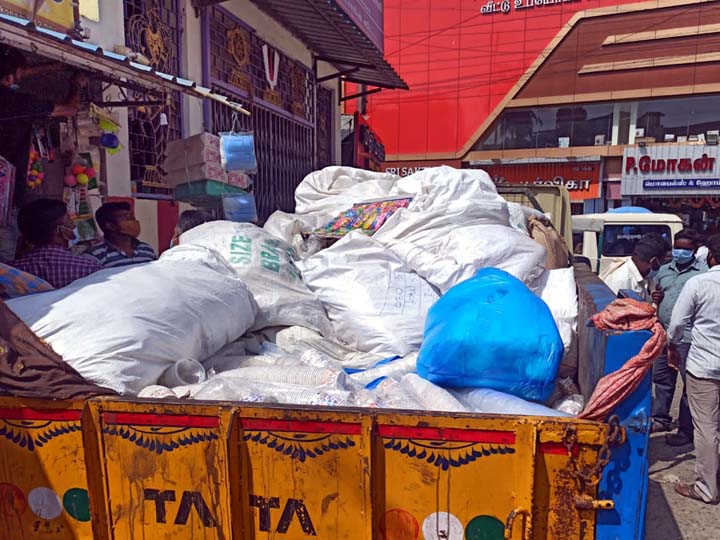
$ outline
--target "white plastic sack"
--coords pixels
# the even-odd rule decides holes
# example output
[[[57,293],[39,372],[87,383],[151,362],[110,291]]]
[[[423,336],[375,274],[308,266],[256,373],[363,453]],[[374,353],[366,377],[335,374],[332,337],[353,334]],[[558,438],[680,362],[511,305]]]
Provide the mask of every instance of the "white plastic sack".
[[[416,272],[443,293],[455,285],[471,277],[481,268],[493,267],[504,270],[528,284],[534,282],[543,273],[546,256],[544,248],[511,225],[508,204],[497,192],[494,183],[483,170],[457,170],[447,166],[419,171],[412,178],[421,185],[421,189],[407,209],[399,209],[372,238],[392,251],[410,269]]]
[[[243,367],[227,371],[222,374],[222,378],[236,378],[246,381],[254,381],[273,384],[301,386],[313,388],[322,387],[341,389],[345,387],[346,377],[344,371],[304,366],[273,366]]]
[[[327,222],[327,217],[318,215],[312,216],[294,215],[280,211],[276,211],[268,218],[263,227],[266,232],[276,237],[281,239],[292,247],[295,255],[301,259],[308,257],[316,253],[322,249],[322,243],[319,238],[311,235],[311,232],[322,226]],[[310,235],[307,239],[303,235]]]
[[[577,329],[578,315],[578,307],[577,290],[573,267],[568,268],[557,269],[544,272],[540,279],[536,288],[538,294],[549,307],[558,329],[567,353]]]
[[[400,177],[387,173],[381,173],[341,166],[332,166],[310,173],[298,186],[295,191],[296,213],[301,214],[319,213],[330,217],[350,208],[355,204],[375,199],[382,199],[414,194],[415,190],[411,188],[413,182],[405,182]]]
[[[359,385],[366,385],[383,377],[400,380],[405,374],[416,372],[418,352],[413,352],[403,358],[399,358],[391,361],[385,361],[373,367],[350,375],[349,378],[352,383]]]
[[[328,249],[322,251],[304,261],[303,270],[308,286],[316,293],[325,306],[337,335],[350,346],[359,350],[386,356],[405,355],[419,348],[422,341],[424,323],[427,311],[438,297],[434,289],[419,276],[405,267],[400,260],[373,239],[358,232],[353,232]]]
[[[485,414],[502,414],[526,416],[545,416],[549,417],[570,416],[565,413],[521,398],[513,395],[489,389],[463,389],[451,392],[464,406],[475,412]]]
[[[238,338],[253,324],[256,308],[245,285],[234,271],[221,263],[216,255],[202,248],[180,250],[183,260],[174,260],[172,255],[148,264],[104,270],[77,281],[62,289],[9,301],[8,306],[40,337],[48,342],[63,359],[89,381],[115,390],[122,394],[136,394],[145,387],[155,384],[164,371],[179,359],[186,358],[201,361]]]
[[[224,221],[216,221],[203,224],[184,233],[180,238],[181,245],[196,245],[212,249],[220,253],[239,274],[250,290],[259,307],[254,329],[276,326],[305,326],[326,335],[332,335],[332,328],[322,305],[305,284],[299,270],[293,261],[293,250],[289,245],[253,224]]]

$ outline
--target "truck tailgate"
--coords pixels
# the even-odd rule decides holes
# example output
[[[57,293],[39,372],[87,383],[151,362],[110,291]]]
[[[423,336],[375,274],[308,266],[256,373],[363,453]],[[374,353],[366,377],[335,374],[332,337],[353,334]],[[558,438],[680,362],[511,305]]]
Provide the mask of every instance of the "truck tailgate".
[[[401,413],[384,411],[280,408],[194,403],[133,402],[101,399],[81,403],[53,404],[0,399],[0,512],[7,527],[0,527],[0,540],[33,539],[204,539],[259,538],[306,539],[463,540],[514,538],[594,538],[595,511],[579,509],[575,503],[580,489],[573,470],[594,464],[607,434],[607,425],[576,420],[517,417]]]

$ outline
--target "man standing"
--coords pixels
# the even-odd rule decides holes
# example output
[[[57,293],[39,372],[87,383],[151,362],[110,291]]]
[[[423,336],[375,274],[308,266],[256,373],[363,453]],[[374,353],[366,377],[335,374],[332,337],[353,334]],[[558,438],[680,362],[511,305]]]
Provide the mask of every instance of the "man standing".
[[[695,468],[695,482],[690,484],[681,483],[676,486],[676,492],[684,496],[711,504],[720,502],[717,477],[720,465],[719,441],[720,407],[720,319],[720,235],[715,235],[708,240],[706,245],[709,249],[708,262],[711,269],[688,280],[676,301],[668,331],[669,346],[668,359],[670,366],[678,367],[681,361],[678,345],[682,343],[688,324],[692,325],[690,349],[688,353],[686,371],[688,399],[693,421],[696,459]]]
[[[659,270],[670,248],[662,238],[645,236],[636,244],[631,258],[611,268],[600,277],[616,295],[621,290],[631,290],[647,301],[651,301],[650,283]]]
[[[700,245],[701,238],[697,232],[691,229],[686,229],[676,233],[672,253],[673,259],[670,263],[662,266],[655,279],[656,288],[652,295],[653,300],[658,306],[658,318],[666,329],[669,327],[674,306],[686,282],[693,277],[707,271],[707,266],[696,259],[696,253]],[[652,431],[670,431],[672,421],[670,410],[675,391],[678,371],[668,366],[667,354],[662,354],[655,362],[653,368],[654,398],[652,412]],[[682,446],[693,442],[692,420],[688,403],[686,389],[684,389],[680,405],[678,432],[668,436],[665,441],[671,446]],[[687,326],[683,340],[675,347],[681,359],[680,367],[683,381],[685,381],[685,364],[690,346],[692,326]]]
[[[60,201],[48,199],[40,199],[23,207],[18,214],[18,226],[24,238],[33,245],[33,250],[12,262],[11,266],[40,278],[56,288],[61,288],[102,268],[95,258],[75,255],[68,248],[69,242],[75,238],[73,223],[67,213],[66,205]]]
[[[105,241],[87,252],[94,257],[106,268],[115,268],[154,261],[157,257],[152,247],[148,244],[138,240],[141,230],[139,221],[136,219],[129,202],[110,202],[102,205],[97,211],[95,215],[96,222],[103,232]]]

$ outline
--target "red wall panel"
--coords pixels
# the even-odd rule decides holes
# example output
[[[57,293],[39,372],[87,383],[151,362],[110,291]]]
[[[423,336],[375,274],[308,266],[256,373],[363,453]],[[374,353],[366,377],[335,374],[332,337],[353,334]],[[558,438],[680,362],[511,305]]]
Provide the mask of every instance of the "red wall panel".
[[[629,4],[635,0],[575,0],[523,10],[511,9],[509,13],[482,14],[480,9],[487,4],[487,0],[385,0],[385,56],[411,86],[410,91],[384,91],[369,98],[369,121],[384,143],[389,160],[397,154],[422,159],[436,154],[455,153],[471,140],[479,127],[574,14],[581,10]]]

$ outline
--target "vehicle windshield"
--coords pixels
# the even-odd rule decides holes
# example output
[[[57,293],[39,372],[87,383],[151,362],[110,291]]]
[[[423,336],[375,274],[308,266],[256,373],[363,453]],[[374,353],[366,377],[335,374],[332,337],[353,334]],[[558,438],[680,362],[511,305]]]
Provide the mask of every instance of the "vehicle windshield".
[[[617,225],[605,225],[603,232],[602,253],[603,256],[619,257],[631,256],[636,245],[641,238],[646,235],[651,233],[660,234],[671,245],[671,232],[668,225],[639,225],[619,224]]]

